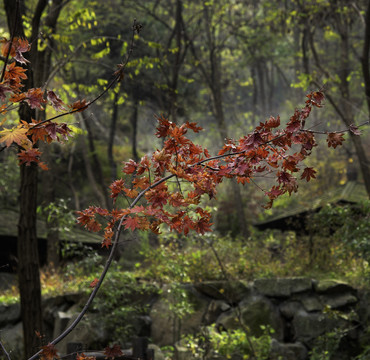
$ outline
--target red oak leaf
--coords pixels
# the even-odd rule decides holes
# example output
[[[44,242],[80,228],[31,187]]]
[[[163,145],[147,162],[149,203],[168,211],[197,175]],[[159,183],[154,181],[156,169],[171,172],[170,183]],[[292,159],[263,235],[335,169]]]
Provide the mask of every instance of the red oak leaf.
[[[89,285],[90,288],[95,288],[99,281],[99,280],[98,278],[94,278],[94,279]]]
[[[20,161],[20,164],[26,164],[26,166],[30,166],[32,162],[37,163],[39,162],[39,158],[42,153],[36,149],[32,148],[27,150],[22,150],[19,154],[18,152],[18,157]]]
[[[311,178],[316,178],[316,172],[313,168],[307,167],[306,167],[303,172],[301,176],[301,179],[306,179],[307,183]]]
[[[202,129],[203,131],[203,128],[199,126],[198,127],[196,122],[189,123],[188,120],[185,124],[185,126],[189,129],[193,130],[193,132],[197,133],[201,131]]]
[[[8,80],[13,82],[12,84],[13,86],[13,83],[20,84],[22,80],[28,79],[26,73],[25,75],[26,69],[23,68],[19,66],[16,66],[16,62],[13,62],[7,66],[7,70],[4,75],[4,80]]]
[[[42,350],[40,356],[42,360],[50,360],[59,359],[59,357],[57,353],[57,350],[53,344],[49,343],[48,345],[42,346]]]
[[[91,104],[84,99],[83,100],[79,100],[70,105],[69,106],[72,112],[80,112],[84,110]]]
[[[339,133],[329,133],[327,139],[328,147],[332,147],[335,148],[340,145],[345,141],[343,134]]]
[[[279,127],[280,123],[280,116],[275,117],[271,116],[265,123],[266,128],[274,128]]]
[[[113,359],[116,357],[122,356],[123,354],[123,353],[120,346],[118,345],[113,345],[113,347],[106,347],[104,350],[104,355],[106,355],[106,358],[109,359]]]
[[[123,179],[117,179],[119,180],[115,180],[109,187],[111,190],[111,197],[114,199],[116,199],[118,195],[122,192],[125,187]]]
[[[47,98],[50,102],[53,108],[57,111],[64,111],[65,109],[63,101],[52,91],[47,91]]]
[[[133,217],[128,216],[123,222],[125,229],[131,229],[133,232],[136,228],[140,228],[140,218],[136,217],[137,216]]]
[[[26,96],[24,100],[28,103],[31,108],[33,109],[37,108],[42,110],[44,109],[42,105],[48,102],[44,99],[44,93],[42,89],[40,88],[34,88],[29,90],[28,90],[26,94],[24,95]]]
[[[123,169],[123,172],[127,174],[131,174],[137,170],[138,164],[133,160],[131,159],[127,162],[125,162],[125,165]]]

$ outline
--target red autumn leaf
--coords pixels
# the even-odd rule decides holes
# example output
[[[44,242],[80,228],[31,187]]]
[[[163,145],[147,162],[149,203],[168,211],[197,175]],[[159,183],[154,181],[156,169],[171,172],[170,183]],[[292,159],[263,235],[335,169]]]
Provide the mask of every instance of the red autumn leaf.
[[[243,150],[247,150],[255,148],[262,144],[264,142],[262,138],[260,133],[256,132],[254,132],[254,133],[245,138],[242,143],[242,148]]]
[[[301,179],[306,179],[307,182],[310,181],[311,178],[316,178],[316,172],[313,168],[307,167],[306,167],[303,172],[301,176]]]
[[[57,111],[64,111],[65,109],[63,101],[52,91],[47,91],[47,98],[48,100],[51,104],[53,108]]]
[[[123,169],[123,172],[127,174],[131,174],[137,170],[138,165],[134,160],[130,159],[129,161],[125,163],[125,165]]]
[[[130,189],[124,188],[123,191],[125,192],[126,196],[128,196],[130,198],[136,198],[138,195],[138,191],[134,189]]]
[[[26,166],[30,166],[32,162],[37,163],[39,162],[39,157],[40,157],[42,153],[38,150],[33,148],[26,150],[22,150],[19,154],[18,152],[18,157],[20,161],[20,164],[26,164]]]
[[[140,220],[137,216],[133,217],[128,216],[123,222],[125,229],[131,229],[133,232],[136,228],[140,228]]]
[[[113,345],[113,347],[106,347],[104,350],[104,355],[106,355],[106,358],[109,359],[113,359],[116,357],[122,356],[123,354],[123,353],[120,346],[116,344],[117,345]]]
[[[317,107],[321,107],[322,106],[321,104],[324,99],[325,98],[323,93],[320,91],[315,91],[307,95],[308,100],[305,102],[309,104],[309,103]]]
[[[10,55],[11,56],[18,62],[22,64],[26,64],[30,61],[24,58],[23,53],[27,52],[30,48],[30,46],[27,40],[25,39],[18,38],[14,38],[11,46]],[[8,54],[9,50],[10,42],[4,38],[1,42],[4,43],[2,47],[1,52],[4,57]]]
[[[117,179],[119,180],[115,180],[109,187],[111,190],[111,197],[114,199],[116,199],[118,195],[122,192],[125,187],[123,179]]]
[[[42,89],[38,88],[35,88],[28,90],[26,94],[25,95],[25,100],[33,110],[37,108],[42,110],[44,109],[42,105],[48,102],[44,99],[44,93]]]
[[[162,116],[161,117],[157,117],[158,124],[156,130],[157,128],[157,132],[155,134],[158,138],[165,137],[169,134],[171,125],[172,125],[172,122]]]
[[[199,126],[198,127],[196,122],[189,123],[188,120],[185,124],[186,127],[196,133],[197,133],[204,129],[203,128]]]
[[[95,288],[99,281],[99,280],[98,278],[94,278],[94,279],[89,285],[90,288]]]
[[[290,183],[292,179],[292,176],[288,173],[284,171],[279,171],[277,174],[279,184],[280,183]]]
[[[280,116],[275,117],[271,116],[266,122],[265,124],[266,128],[274,128],[279,127],[280,123]]]
[[[343,134],[339,133],[329,133],[327,139],[328,147],[332,147],[335,148],[340,145],[345,141]]]
[[[59,357],[57,353],[57,350],[53,344],[49,343],[48,345],[42,346],[42,348],[40,356],[42,360],[50,360],[59,359]]]
[[[43,162],[40,161],[37,163],[40,168],[45,171],[49,170],[49,167]]]
[[[7,70],[4,75],[4,80],[8,80],[11,81],[13,86],[17,87],[16,85],[21,83],[21,81],[27,79],[27,75],[25,73],[26,71],[27,70],[19,66],[16,66],[16,65],[15,61],[7,66]]]
[[[211,230],[212,232],[211,227],[213,224],[214,223],[210,223],[208,218],[201,218],[197,223],[196,221],[195,228],[194,226],[195,231],[203,235],[206,233],[204,232],[210,232]]]
[[[80,112],[84,110],[91,104],[84,99],[83,100],[79,100],[70,105],[69,104],[69,108],[71,109],[71,112]]]
[[[45,130],[52,140],[56,141],[57,139],[57,124],[52,122],[51,122],[45,126]]]
[[[278,187],[276,186],[273,186],[270,191],[264,193],[269,197],[270,200],[274,200],[275,199],[284,193],[285,192]]]

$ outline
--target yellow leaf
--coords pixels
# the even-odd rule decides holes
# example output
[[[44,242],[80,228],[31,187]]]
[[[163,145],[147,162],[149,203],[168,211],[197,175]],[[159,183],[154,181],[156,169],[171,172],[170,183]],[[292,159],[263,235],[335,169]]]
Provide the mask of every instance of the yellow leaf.
[[[2,136],[0,139],[0,143],[4,141],[7,147],[8,147],[14,142],[21,146],[25,143],[25,139],[27,139],[27,138],[26,134],[28,130],[26,129],[21,125],[16,128],[0,130],[0,136]]]

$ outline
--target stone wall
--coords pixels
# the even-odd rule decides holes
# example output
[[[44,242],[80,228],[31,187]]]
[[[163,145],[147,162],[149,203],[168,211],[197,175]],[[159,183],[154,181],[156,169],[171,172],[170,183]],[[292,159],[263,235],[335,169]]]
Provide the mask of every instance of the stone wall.
[[[370,293],[358,291],[349,285],[335,280],[324,280],[318,281],[306,278],[287,278],[283,279],[259,279],[250,283],[242,281],[215,281],[184,285],[182,295],[187,297],[193,311],[179,319],[170,308],[179,300],[173,293],[173,287],[165,286],[161,289],[160,295],[151,298],[150,310],[137,324],[138,333],[146,329],[153,343],[159,346],[176,345],[179,359],[192,359],[187,349],[181,346],[179,340],[183,334],[196,334],[202,326],[214,324],[221,330],[232,330],[241,326],[248,327],[252,335],[257,336],[261,334],[261,325],[268,325],[275,330],[271,344],[272,358],[282,357],[287,360],[305,360],[309,358],[309,352],[318,337],[335,329],[343,329],[343,334],[335,360],[349,359],[357,354],[366,341],[370,344],[364,333],[365,327],[370,325]],[[57,335],[73,320],[84,299],[79,295],[68,295],[46,300],[44,304],[46,330],[51,334]],[[22,336],[19,315],[19,305],[4,306],[0,304],[0,316],[1,338],[7,348],[15,353],[19,352]],[[86,349],[96,348],[97,344],[108,344],[111,336],[101,328],[92,327],[90,321],[85,321],[59,346],[60,353],[65,353],[66,342],[82,342]],[[161,354],[157,351],[156,359],[161,359]],[[89,314],[90,318],[98,314]]]

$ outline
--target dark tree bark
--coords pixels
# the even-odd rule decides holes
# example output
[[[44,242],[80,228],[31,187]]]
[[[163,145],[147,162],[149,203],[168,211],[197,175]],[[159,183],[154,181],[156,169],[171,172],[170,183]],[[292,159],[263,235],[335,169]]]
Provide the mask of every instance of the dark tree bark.
[[[37,165],[33,164],[29,166],[20,165],[20,214],[18,226],[17,252],[18,260],[18,276],[21,305],[21,312],[24,336],[25,357],[29,358],[41,345],[35,330],[42,334],[42,321],[41,292],[39,268],[38,243],[36,229],[36,218],[38,179]],[[25,38],[23,26],[21,21],[25,6],[24,0],[4,0],[4,6],[6,13],[9,31],[17,37]],[[36,40],[29,53],[30,64],[27,68],[27,74],[28,78],[25,82],[23,91],[35,87],[35,79],[39,80],[47,68],[44,61],[39,61],[39,54]],[[48,0],[38,0],[32,18],[32,33],[30,43],[36,39],[39,33],[41,17],[48,4]],[[30,123],[35,116],[35,112],[26,104],[21,104],[19,112],[20,119]],[[60,5],[62,0],[54,0],[51,4],[51,9],[55,4]],[[59,13],[58,11],[52,16],[56,24]]]
[[[364,78],[365,90],[366,99],[369,113],[370,115],[370,57],[370,2],[369,0],[365,17],[365,25],[364,42],[362,56],[361,60],[362,70]]]

